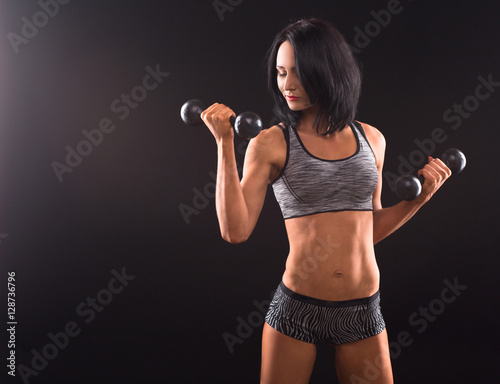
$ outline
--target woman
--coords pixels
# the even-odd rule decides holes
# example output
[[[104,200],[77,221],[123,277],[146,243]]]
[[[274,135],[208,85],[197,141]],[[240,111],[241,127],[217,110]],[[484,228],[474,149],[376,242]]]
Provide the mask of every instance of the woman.
[[[426,178],[420,196],[412,202],[404,201],[390,208],[381,208],[382,174],[385,149],[385,138],[375,127],[354,120],[361,84],[360,71],[344,39],[334,27],[318,19],[305,19],[291,24],[278,34],[268,53],[269,88],[274,97],[282,123],[263,131],[249,143],[245,158],[243,177],[239,180],[234,151],[234,134],[228,118],[235,113],[227,106],[216,103],[202,113],[202,118],[216,139],[218,151],[216,206],[222,237],[233,244],[245,241],[253,231],[262,208],[268,184],[272,185],[283,214],[290,245],[285,272],[269,309],[263,329],[261,383],[307,383],[312,373],[318,342],[326,342],[335,347],[335,361],[338,378],[341,383],[362,382],[368,362],[377,367],[379,371],[369,379],[374,383],[393,383],[387,335],[379,304],[379,273],[374,252],[374,244],[391,234],[415,214],[419,208],[429,200],[451,173],[441,160],[429,158],[429,162],[418,172]]]

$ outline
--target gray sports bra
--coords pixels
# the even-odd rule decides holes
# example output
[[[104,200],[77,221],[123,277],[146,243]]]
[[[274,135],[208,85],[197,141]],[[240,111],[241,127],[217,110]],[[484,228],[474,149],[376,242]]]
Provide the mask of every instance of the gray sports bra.
[[[349,125],[353,131],[357,144],[357,149],[355,153],[347,158],[336,160],[326,160],[314,156],[306,149],[294,127],[282,128],[287,144],[287,154],[285,164],[280,174],[272,183],[275,196],[280,206],[284,219],[288,219],[325,212],[346,211],[372,211],[372,196],[378,181],[378,174],[375,157],[366,137],[362,126],[358,122],[354,122]]]

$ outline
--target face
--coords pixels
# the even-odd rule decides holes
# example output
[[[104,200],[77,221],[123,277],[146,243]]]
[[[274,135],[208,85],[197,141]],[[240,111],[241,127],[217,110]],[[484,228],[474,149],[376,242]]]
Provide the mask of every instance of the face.
[[[296,73],[294,49],[290,42],[286,41],[280,45],[277,54],[277,83],[279,89],[285,98],[290,109],[294,111],[301,111],[311,108],[309,98],[300,81]]]

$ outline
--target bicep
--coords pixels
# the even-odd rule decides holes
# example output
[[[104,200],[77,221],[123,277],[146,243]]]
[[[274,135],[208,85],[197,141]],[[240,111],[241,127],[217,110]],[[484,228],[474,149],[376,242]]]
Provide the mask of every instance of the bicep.
[[[262,140],[253,139],[250,143],[246,151],[241,185],[248,212],[248,216],[252,229],[255,225],[257,221],[263,206],[272,169],[272,164],[269,155],[262,144]]]

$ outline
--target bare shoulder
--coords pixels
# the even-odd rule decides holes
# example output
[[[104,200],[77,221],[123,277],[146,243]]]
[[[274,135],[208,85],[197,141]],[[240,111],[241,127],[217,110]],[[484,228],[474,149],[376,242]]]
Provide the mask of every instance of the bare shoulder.
[[[247,149],[260,155],[262,155],[269,159],[274,157],[281,152],[286,150],[286,143],[284,135],[281,128],[276,125],[266,129],[262,130],[256,137],[251,140]]]
[[[267,146],[272,145],[279,145],[281,142],[286,144],[285,142],[284,135],[280,126],[276,125],[262,131],[251,141],[255,141],[259,145],[263,145]]]
[[[374,152],[377,159],[377,163],[381,163],[379,162],[384,158],[386,146],[385,136],[376,128],[366,123],[359,122],[362,126],[368,140]]]
[[[263,168],[269,168],[269,180],[273,180],[274,178],[280,171],[284,165],[286,160],[287,146],[285,138],[281,128],[278,126],[273,126],[264,130],[263,130],[254,138],[250,140],[245,157],[245,164],[249,167],[253,165]]]
[[[373,145],[377,146],[382,145],[385,147],[385,138],[381,132],[376,128],[371,125],[367,124],[368,123],[359,122],[362,126],[368,139],[369,140],[371,145]]]

